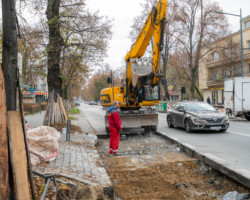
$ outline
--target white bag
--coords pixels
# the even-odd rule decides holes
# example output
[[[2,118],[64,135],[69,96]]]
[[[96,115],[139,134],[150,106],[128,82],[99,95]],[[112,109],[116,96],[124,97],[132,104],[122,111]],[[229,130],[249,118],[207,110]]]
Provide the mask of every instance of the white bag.
[[[41,161],[48,162],[54,160],[57,156],[59,152],[59,147],[58,140],[60,139],[61,135],[56,129],[48,126],[39,126],[39,127],[27,130],[27,135],[28,147],[31,154],[31,163],[35,165],[36,164],[38,163],[36,157],[38,157]],[[33,153],[36,156],[32,156]]]

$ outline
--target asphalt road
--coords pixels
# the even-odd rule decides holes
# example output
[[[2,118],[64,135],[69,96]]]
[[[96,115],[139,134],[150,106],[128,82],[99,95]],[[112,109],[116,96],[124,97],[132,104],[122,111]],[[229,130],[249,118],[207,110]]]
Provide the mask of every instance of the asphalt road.
[[[185,145],[188,146],[198,152],[204,154],[209,157],[215,160],[236,171],[242,172],[246,176],[250,177],[250,121],[230,121],[230,127],[227,132],[223,133],[215,132],[204,132],[186,133],[184,129],[178,128],[168,128],[166,121],[166,114],[160,113],[159,116],[159,122],[158,131],[159,131]]]
[[[215,132],[204,132],[186,133],[184,129],[178,128],[168,128],[166,121],[166,114],[162,113],[159,113],[159,120],[158,131],[163,133],[168,136],[189,147],[224,165],[229,168],[241,173],[245,176],[250,177],[250,121],[230,121],[230,127],[227,132],[223,133]],[[105,133],[104,124],[104,119],[105,111],[102,110],[101,106],[81,104],[80,109],[84,112],[82,112],[98,133]]]

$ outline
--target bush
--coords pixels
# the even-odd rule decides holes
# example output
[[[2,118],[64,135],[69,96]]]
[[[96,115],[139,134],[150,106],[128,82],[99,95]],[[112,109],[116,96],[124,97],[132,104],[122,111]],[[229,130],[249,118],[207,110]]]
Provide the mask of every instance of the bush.
[[[41,106],[39,104],[35,103],[30,103],[28,104],[23,104],[24,112],[27,113],[33,114],[34,113],[42,111],[41,110]]]
[[[72,114],[80,114],[80,110],[77,108],[73,108],[67,113]]]
[[[47,106],[47,102],[42,102],[41,105],[42,110],[46,110]]]

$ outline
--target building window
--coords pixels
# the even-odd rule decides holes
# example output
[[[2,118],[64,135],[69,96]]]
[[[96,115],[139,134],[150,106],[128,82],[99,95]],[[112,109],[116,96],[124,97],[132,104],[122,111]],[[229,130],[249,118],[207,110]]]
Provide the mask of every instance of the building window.
[[[218,91],[217,90],[213,90],[212,93],[212,104],[217,105],[218,103]]]
[[[248,64],[248,73],[250,73],[250,64]]]
[[[248,22],[245,22],[245,28],[249,28],[250,26],[250,21],[246,21]]]
[[[227,69],[222,69],[222,76],[223,78],[227,78],[228,73],[227,75]]]
[[[250,51],[250,41],[247,41],[247,45],[248,43],[247,48],[248,48],[247,51]]]
[[[212,80],[216,80],[217,78],[217,71],[215,70],[213,71],[212,72]]]
[[[219,54],[217,52],[213,52],[215,53],[212,53],[212,61],[214,61],[214,62],[219,60]]]
[[[234,75],[236,76],[241,74],[241,66],[235,66],[234,69]]]

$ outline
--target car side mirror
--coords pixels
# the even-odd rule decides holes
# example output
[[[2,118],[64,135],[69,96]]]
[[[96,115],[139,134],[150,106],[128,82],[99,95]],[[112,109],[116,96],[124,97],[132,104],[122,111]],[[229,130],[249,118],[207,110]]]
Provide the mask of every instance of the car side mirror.
[[[178,109],[179,112],[184,112],[186,111],[182,108]]]

